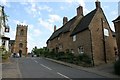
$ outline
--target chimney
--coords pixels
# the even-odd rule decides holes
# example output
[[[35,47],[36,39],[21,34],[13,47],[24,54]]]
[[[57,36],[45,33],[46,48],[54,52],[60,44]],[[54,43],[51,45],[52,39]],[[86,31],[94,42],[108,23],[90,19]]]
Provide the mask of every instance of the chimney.
[[[67,17],[63,17],[63,25],[67,23],[68,22],[68,18]]]
[[[54,33],[56,30],[56,25],[54,25]]]
[[[98,0],[94,3],[96,4],[96,9],[101,8],[100,0],[99,2]]]
[[[77,9],[77,16],[78,16],[82,15],[83,17],[83,7],[81,6],[80,5]]]

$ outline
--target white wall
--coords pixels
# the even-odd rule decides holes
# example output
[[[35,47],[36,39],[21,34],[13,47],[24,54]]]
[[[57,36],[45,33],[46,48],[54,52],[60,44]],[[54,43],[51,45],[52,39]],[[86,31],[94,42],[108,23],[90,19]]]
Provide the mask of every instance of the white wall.
[[[5,47],[6,51],[9,51],[9,40],[6,40],[5,43]]]

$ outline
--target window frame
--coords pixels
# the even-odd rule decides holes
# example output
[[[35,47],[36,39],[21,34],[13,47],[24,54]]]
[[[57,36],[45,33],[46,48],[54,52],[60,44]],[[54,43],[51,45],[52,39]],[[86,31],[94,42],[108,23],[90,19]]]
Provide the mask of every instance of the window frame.
[[[84,54],[84,50],[83,46],[79,46],[78,49],[78,53],[80,54]]]
[[[108,28],[104,28],[103,31],[105,37],[109,37],[110,33],[109,34],[109,29]]]
[[[73,42],[75,42],[77,38],[77,36],[75,34],[73,37]]]

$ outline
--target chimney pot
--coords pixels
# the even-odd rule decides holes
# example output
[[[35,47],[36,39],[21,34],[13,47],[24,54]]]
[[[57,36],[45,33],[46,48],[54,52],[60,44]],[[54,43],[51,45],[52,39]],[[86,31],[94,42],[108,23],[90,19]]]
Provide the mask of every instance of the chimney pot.
[[[56,25],[54,25],[54,33],[56,30]]]
[[[77,16],[78,16],[82,15],[83,17],[83,7],[81,6],[80,5],[77,9]]]
[[[68,22],[68,18],[67,17],[63,17],[63,25],[67,23]]]
[[[94,3],[96,4],[96,9],[101,8],[100,0],[99,2],[98,0]]]

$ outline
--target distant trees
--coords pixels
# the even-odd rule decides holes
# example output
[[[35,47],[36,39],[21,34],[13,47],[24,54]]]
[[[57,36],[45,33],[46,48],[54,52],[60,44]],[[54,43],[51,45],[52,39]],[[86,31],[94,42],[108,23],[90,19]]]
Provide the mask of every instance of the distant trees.
[[[43,56],[49,52],[50,51],[46,48],[48,47],[38,48],[36,46],[32,49],[32,53],[38,56]]]

